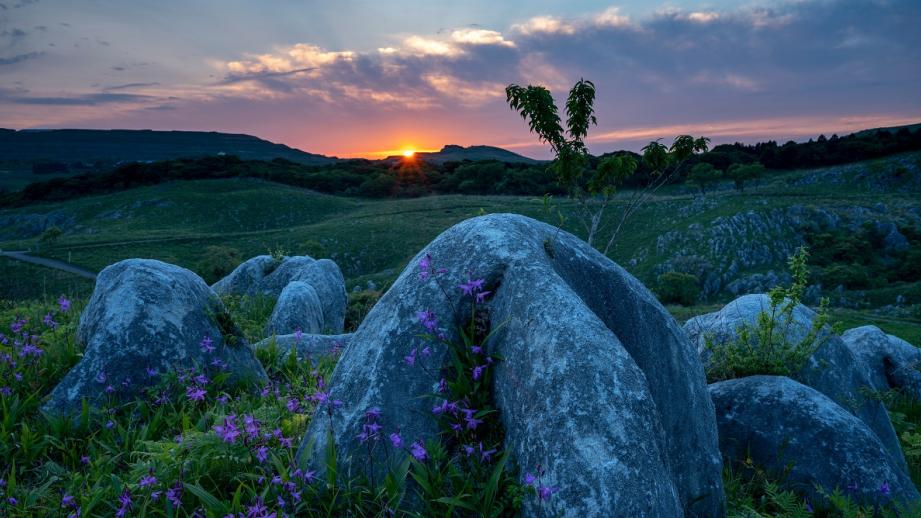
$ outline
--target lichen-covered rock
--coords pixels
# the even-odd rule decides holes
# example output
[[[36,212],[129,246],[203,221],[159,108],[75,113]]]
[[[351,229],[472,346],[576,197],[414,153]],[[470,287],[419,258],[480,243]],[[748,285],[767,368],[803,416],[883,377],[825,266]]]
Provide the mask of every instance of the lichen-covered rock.
[[[261,255],[252,258],[242,263],[229,274],[212,285],[212,289],[219,295],[247,295],[252,296],[259,293],[258,287],[263,278],[277,267],[277,261],[270,255]]]
[[[921,399],[921,349],[897,337],[885,333],[875,326],[863,326],[845,331],[842,335],[842,340],[861,364],[875,390],[883,392],[896,388],[917,399]]]
[[[323,332],[324,322],[323,307],[319,297],[313,286],[303,281],[292,281],[282,291],[276,303],[266,326],[266,336],[290,334],[299,330],[303,333],[314,334]]]
[[[301,361],[315,361],[322,357],[336,356],[346,349],[351,341],[353,333],[334,335],[306,334],[292,334],[272,336],[254,344],[256,350],[269,348],[274,345],[281,359],[287,358],[291,350],[294,349],[297,359]]]
[[[226,277],[213,285],[213,289],[220,295],[245,295],[249,296],[262,295],[274,297],[281,297],[283,291],[291,282],[300,281],[308,284],[314,288],[322,305],[323,313],[322,332],[339,333],[343,332],[347,297],[344,278],[336,263],[328,259],[315,260],[307,256],[295,256],[276,259],[266,254],[249,259],[240,265]]]
[[[827,327],[817,332],[818,347],[802,369],[793,375],[794,379],[815,389],[827,396],[865,422],[870,429],[874,431],[898,465],[906,466],[900,444],[884,406],[878,398],[872,397],[873,386],[865,369],[839,337],[835,335]],[[736,339],[738,329],[743,326],[757,327],[758,316],[763,311],[771,313],[770,297],[761,293],[743,296],[733,301],[717,312],[699,316],[688,320],[684,326],[685,331],[696,344],[706,364],[709,360],[709,355],[704,345],[708,339],[716,343]],[[793,309],[792,318],[778,317],[777,332],[784,333],[789,343],[798,343],[810,336],[816,313],[800,303]]]
[[[624,270],[574,236],[521,215],[498,214],[471,219],[451,227],[420,252],[356,330],[330,381],[330,398],[343,401],[329,420],[313,420],[299,451],[301,461],[322,469],[328,426],[332,426],[343,471],[367,469],[367,456],[353,457],[367,409],[379,406],[385,433],[399,430],[407,441],[434,437],[438,430],[427,395],[437,386],[446,355],[444,348],[433,348],[425,370],[407,365],[403,358],[421,346],[417,311],[433,310],[449,337],[462,322],[455,317],[457,286],[471,275],[484,278],[493,297],[485,302],[495,331],[488,345],[503,360],[496,365],[493,380],[494,399],[505,428],[505,445],[521,469],[532,470],[539,464],[546,470],[542,480],[560,490],[542,506],[544,515],[579,516],[721,516],[724,506],[714,413],[698,356],[680,328],[646,288]],[[436,267],[445,269],[435,280],[419,278],[419,262],[428,257]],[[537,514],[536,503],[525,505],[525,516]],[[383,451],[375,458],[383,463],[391,452]]]
[[[816,484],[828,492],[838,489],[867,504],[881,504],[894,500],[904,503],[919,500],[918,492],[904,467],[894,461],[876,435],[866,424],[814,389],[783,376],[754,376],[710,384],[709,390],[715,404],[719,434],[720,449],[727,460],[740,464],[750,458],[754,464],[780,474],[786,486],[806,495],[815,503],[823,498],[815,490]]]
[[[129,398],[139,395],[143,388],[157,382],[157,376],[179,367],[199,367],[203,370],[212,368],[211,361],[219,359],[235,380],[264,382],[266,374],[251,350],[240,337],[229,334],[233,331],[220,300],[202,279],[189,270],[155,260],[128,259],[107,267],[98,276],[93,294],[81,316],[77,332],[77,340],[85,346],[84,356],[54,389],[45,409],[57,412],[79,412],[83,397],[92,403],[104,396],[106,387],[111,386],[119,397]],[[214,349],[210,352],[200,344],[208,336]]]

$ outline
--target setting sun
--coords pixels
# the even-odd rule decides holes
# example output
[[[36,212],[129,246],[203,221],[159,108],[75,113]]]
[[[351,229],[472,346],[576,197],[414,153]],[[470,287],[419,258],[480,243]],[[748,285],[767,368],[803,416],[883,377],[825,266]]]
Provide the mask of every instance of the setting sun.
[[[403,154],[404,157],[410,158],[414,156],[416,152],[415,150],[410,149],[408,150],[404,150],[402,154]]]

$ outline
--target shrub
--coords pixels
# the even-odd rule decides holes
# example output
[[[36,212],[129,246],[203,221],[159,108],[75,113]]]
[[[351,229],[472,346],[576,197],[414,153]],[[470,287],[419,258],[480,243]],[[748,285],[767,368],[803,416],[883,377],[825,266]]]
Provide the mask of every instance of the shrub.
[[[301,254],[309,256],[315,259],[319,259],[327,257],[327,250],[323,244],[314,240],[307,240],[300,245]]]
[[[379,291],[365,290],[362,291],[349,293],[345,317],[345,332],[354,332],[380,298],[383,292]]]
[[[828,321],[828,300],[823,298],[818,312],[807,335],[799,341],[792,341],[788,335],[788,328],[794,324],[793,313],[807,287],[808,268],[807,263],[808,252],[802,246],[788,261],[793,283],[788,287],[777,286],[769,292],[770,308],[760,313],[755,324],[744,324],[736,329],[736,335],[732,340],[718,341],[711,336],[705,336],[705,345],[711,356],[707,368],[708,380],[715,381],[760,374],[793,376],[802,369],[808,359],[824,342],[831,331],[825,328]]]
[[[238,249],[224,246],[207,246],[196,268],[197,271],[208,284],[213,284],[233,271],[242,261],[242,254]]]
[[[699,297],[700,293],[699,279],[695,276],[690,274],[673,271],[669,271],[658,276],[657,281],[657,293],[660,299],[664,303],[674,303],[686,306],[690,306],[695,304]]]

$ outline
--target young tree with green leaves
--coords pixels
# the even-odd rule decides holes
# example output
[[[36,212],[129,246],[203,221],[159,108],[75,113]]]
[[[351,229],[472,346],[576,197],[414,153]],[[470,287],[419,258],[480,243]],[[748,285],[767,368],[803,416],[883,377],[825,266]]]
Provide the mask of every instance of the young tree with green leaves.
[[[715,168],[709,163],[702,162],[694,165],[690,170],[686,182],[690,185],[696,186],[700,189],[701,195],[705,195],[706,189],[716,184],[722,178],[722,171]]]
[[[566,122],[565,129],[551,92],[546,87],[530,85],[523,87],[513,83],[506,88],[508,105],[528,122],[530,130],[537,135],[540,141],[550,145],[555,157],[550,167],[560,184],[576,202],[577,210],[587,235],[586,241],[606,254],[610,251],[627,222],[656,192],[672,178],[690,156],[708,150],[709,139],[684,135],[677,137],[670,148],[656,141],[644,147],[642,159],[652,172],[647,185],[634,191],[630,198],[618,205],[621,209],[618,217],[604,217],[622,183],[636,172],[639,163],[630,155],[614,155],[601,160],[593,170],[589,168],[588,151],[585,142],[590,125],[598,124],[594,112],[595,86],[591,81],[580,79],[571,89],[565,104]]]
[[[744,193],[744,185],[746,181],[754,180],[763,176],[766,168],[760,163],[756,162],[751,164],[739,164],[741,163],[732,164],[726,172],[727,177],[733,180],[737,190]]]

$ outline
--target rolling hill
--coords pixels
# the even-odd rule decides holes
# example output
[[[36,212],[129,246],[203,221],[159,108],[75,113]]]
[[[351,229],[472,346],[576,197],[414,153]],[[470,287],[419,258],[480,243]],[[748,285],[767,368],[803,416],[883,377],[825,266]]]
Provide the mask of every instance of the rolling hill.
[[[417,152],[415,156],[425,161],[439,164],[454,161],[479,161],[492,160],[509,163],[536,164],[542,162],[498,147],[481,145],[465,147],[457,145],[445,145],[439,152]],[[401,157],[388,157],[388,160],[403,158]]]
[[[273,143],[250,135],[213,132],[181,131],[61,129],[57,130],[0,130],[0,155],[3,161],[35,162],[39,161],[91,163],[97,161],[111,162],[130,161],[151,161],[194,156],[226,154],[246,159],[270,160],[276,158],[283,158],[294,162],[316,165],[334,162],[335,158],[309,153],[281,144]]]

